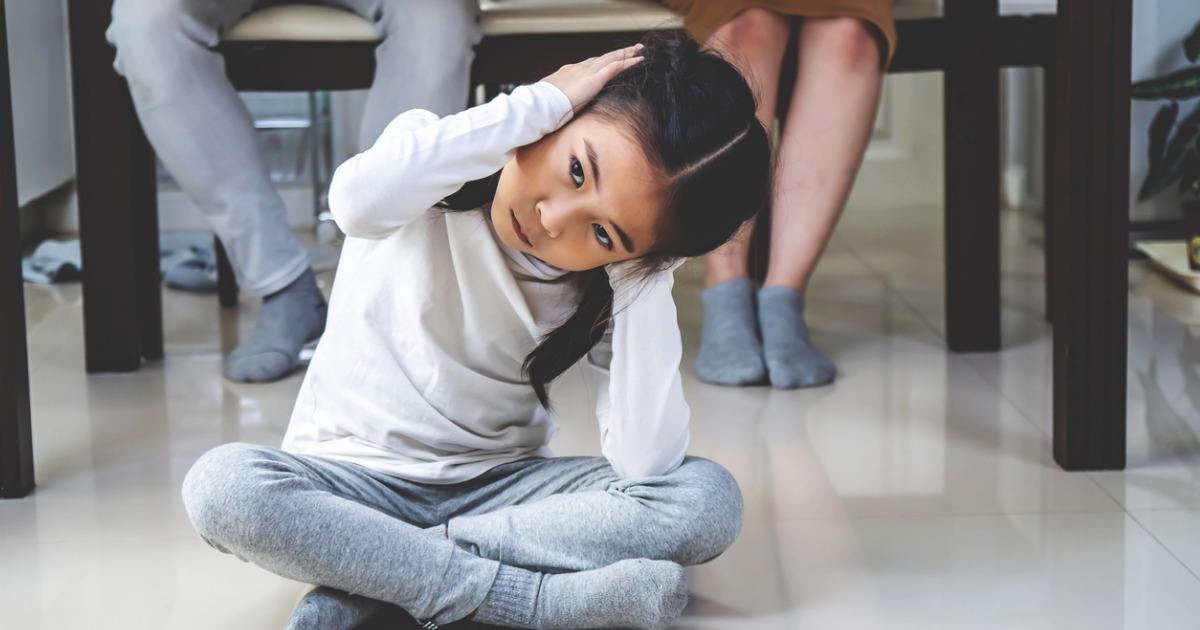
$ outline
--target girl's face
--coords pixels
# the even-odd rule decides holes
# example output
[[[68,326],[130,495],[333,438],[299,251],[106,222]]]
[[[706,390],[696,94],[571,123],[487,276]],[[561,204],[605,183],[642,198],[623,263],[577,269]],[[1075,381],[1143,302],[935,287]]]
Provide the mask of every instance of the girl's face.
[[[583,271],[645,255],[651,250],[664,204],[662,187],[655,183],[654,172],[626,125],[587,113],[535,143],[522,147],[502,170],[491,209],[491,221],[504,243],[557,267],[572,271]]]

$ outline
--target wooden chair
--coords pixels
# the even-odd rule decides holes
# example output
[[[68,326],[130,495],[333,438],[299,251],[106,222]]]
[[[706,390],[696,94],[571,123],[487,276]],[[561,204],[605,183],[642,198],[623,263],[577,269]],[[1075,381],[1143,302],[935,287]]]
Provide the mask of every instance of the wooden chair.
[[[1125,244],[1127,168],[1130,1],[1059,0],[1057,16],[999,16],[997,0],[945,0],[943,16],[899,19],[899,44],[891,72],[942,71],[945,77],[947,343],[952,351],[994,351],[1000,347],[999,185],[999,68],[1007,66],[1047,67],[1047,126],[1052,137],[1053,227],[1048,232],[1048,283],[1055,325],[1055,454],[1065,468],[1118,468],[1124,465]],[[79,206],[84,263],[85,332],[88,371],[134,371],[143,359],[163,356],[152,160],[133,113],[125,85],[111,70],[112,52],[103,38],[112,2],[103,0],[69,0],[75,94]],[[494,89],[501,84],[536,80],[564,63],[608,50],[653,29],[677,27],[678,19],[648,0],[601,0],[564,4],[541,0],[482,0],[484,38],[477,47],[471,82]],[[261,17],[256,37],[221,43],[233,84],[241,89],[274,90],[352,89],[370,85],[375,41],[326,41],[317,30],[305,38],[270,39],[269,30],[282,23]]]

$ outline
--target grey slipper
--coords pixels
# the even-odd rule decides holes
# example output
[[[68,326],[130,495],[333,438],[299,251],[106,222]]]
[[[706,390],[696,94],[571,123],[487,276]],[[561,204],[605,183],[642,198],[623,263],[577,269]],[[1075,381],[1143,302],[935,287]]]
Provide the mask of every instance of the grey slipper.
[[[180,260],[166,269],[163,274],[164,283],[169,287],[187,291],[206,293],[216,292],[217,286],[217,272],[215,259],[209,257],[203,249],[193,247],[189,247],[191,255]]]

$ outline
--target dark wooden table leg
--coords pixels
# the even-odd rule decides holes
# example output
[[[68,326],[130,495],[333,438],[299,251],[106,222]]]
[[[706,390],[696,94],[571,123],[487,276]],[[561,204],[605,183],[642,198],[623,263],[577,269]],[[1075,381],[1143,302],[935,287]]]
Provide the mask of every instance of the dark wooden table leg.
[[[128,89],[122,91],[122,115],[130,120],[128,131],[130,168],[128,184],[132,201],[131,214],[133,219],[132,232],[135,260],[135,303],[138,331],[138,348],[143,359],[158,360],[164,356],[160,255],[157,204],[157,187],[154,152],[138,121]]]
[[[1056,110],[1054,236],[1054,355],[1053,364],[1054,458],[1066,470],[1122,469],[1125,465],[1128,277],[1127,257],[1130,105],[1131,0],[1059,0]]]
[[[1055,195],[1055,159],[1053,152],[1056,135],[1055,125],[1057,102],[1056,96],[1057,74],[1055,62],[1050,61],[1043,68],[1043,176],[1044,204],[1043,208],[1044,276],[1044,316],[1046,321],[1053,324],[1055,308],[1055,289],[1053,264],[1055,247],[1053,223]]]
[[[946,330],[948,347],[955,352],[993,351],[1000,349],[1000,326],[999,69],[992,25],[998,16],[998,0],[946,0],[943,18],[951,24],[951,37],[961,38],[950,50],[973,50],[973,54],[962,54],[946,61],[944,89],[945,143],[945,256]]]
[[[162,357],[161,297],[158,279],[158,249],[153,156],[136,118],[125,81],[112,70],[114,51],[103,37],[111,15],[111,0],[68,0],[75,130],[76,177],[83,270],[83,298],[86,364],[88,372],[136,371],[143,357],[152,359]]]
[[[0,364],[0,498],[19,498],[27,495],[34,486],[34,473],[30,415],[29,376],[21,261],[20,233],[18,224],[16,180],[11,98],[4,6],[0,3],[0,240]]]

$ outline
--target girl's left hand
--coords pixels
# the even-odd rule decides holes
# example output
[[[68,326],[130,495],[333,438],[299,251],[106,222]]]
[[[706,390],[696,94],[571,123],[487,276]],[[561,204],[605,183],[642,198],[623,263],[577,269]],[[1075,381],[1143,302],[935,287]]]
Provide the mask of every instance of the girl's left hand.
[[[543,79],[560,89],[570,100],[574,112],[578,111],[595,97],[606,83],[622,71],[641,61],[644,57],[635,55],[644,46],[640,43],[632,46],[612,51],[597,57],[593,57],[577,63],[565,65],[550,75]]]

